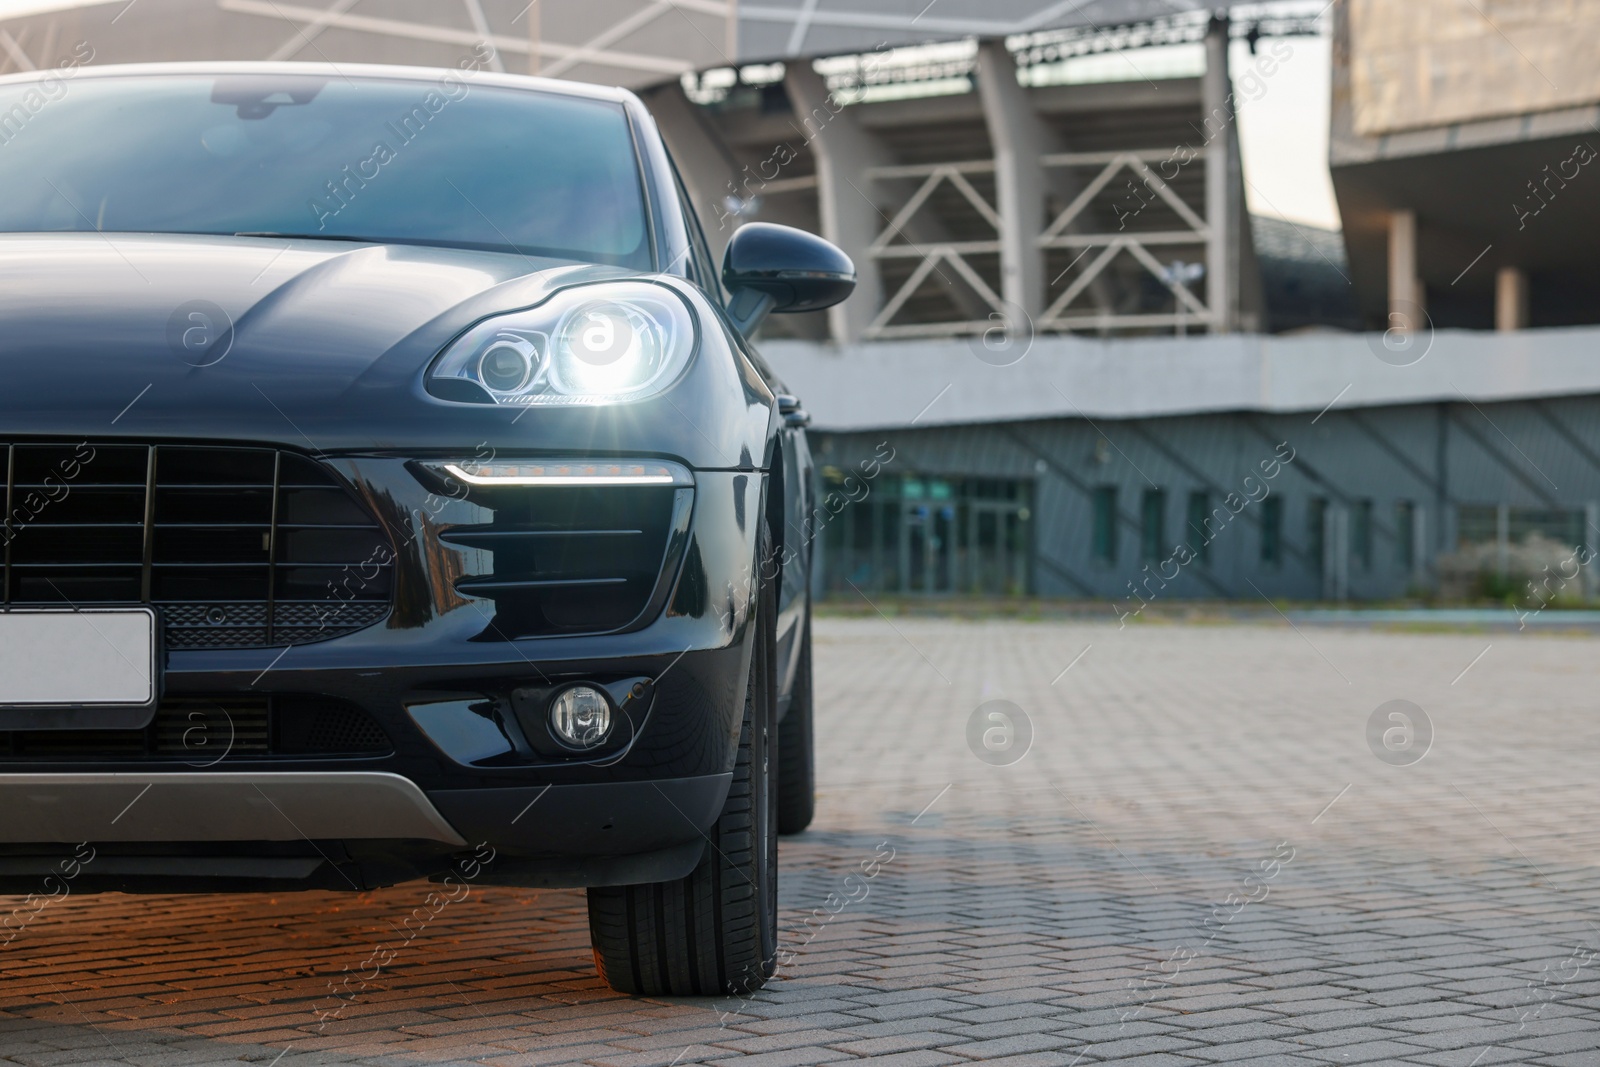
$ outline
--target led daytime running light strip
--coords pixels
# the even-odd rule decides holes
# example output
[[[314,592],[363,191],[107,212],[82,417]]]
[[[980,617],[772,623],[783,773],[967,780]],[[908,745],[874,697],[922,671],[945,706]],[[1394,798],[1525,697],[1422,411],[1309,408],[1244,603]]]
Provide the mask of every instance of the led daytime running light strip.
[[[441,469],[449,475],[472,486],[605,486],[692,485],[692,480],[687,470],[678,465],[654,461],[584,462],[557,461],[543,462],[468,464],[445,463]]]

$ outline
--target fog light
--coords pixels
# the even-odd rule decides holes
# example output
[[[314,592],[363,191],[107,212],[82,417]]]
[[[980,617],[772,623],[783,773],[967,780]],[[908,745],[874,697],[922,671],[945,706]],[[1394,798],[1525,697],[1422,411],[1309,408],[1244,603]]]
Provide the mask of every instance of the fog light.
[[[562,690],[551,703],[549,713],[551,728],[559,740],[576,748],[587,749],[600,745],[609,734],[612,723],[611,703],[603,693],[589,686],[579,685]]]

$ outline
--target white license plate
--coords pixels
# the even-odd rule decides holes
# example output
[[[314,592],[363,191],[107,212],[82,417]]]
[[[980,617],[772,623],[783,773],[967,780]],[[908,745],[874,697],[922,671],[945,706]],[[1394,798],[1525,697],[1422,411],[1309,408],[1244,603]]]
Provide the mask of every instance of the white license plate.
[[[73,707],[140,706],[153,704],[156,696],[156,616],[151,609],[94,609],[86,610],[0,610],[0,707]]]

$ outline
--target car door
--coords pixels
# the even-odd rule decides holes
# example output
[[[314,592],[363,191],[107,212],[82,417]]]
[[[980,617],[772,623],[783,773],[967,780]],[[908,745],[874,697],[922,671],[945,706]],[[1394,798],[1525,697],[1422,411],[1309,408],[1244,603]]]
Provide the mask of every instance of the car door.
[[[784,546],[778,612],[778,675],[782,705],[790,691],[805,635],[813,546],[812,514],[815,477],[813,461],[804,427],[809,418],[795,397],[777,382],[781,407],[794,402],[793,410],[785,416],[782,457],[782,491],[786,527],[781,538]]]
[[[804,636],[809,596],[814,534],[814,498],[815,472],[805,428],[810,419],[798,397],[793,395],[756,348],[729,326],[729,332],[778,401],[782,422],[779,432],[779,451],[770,475],[769,492],[781,493],[782,529],[773,530],[774,539],[780,548],[778,564],[777,673],[780,708],[786,708]]]

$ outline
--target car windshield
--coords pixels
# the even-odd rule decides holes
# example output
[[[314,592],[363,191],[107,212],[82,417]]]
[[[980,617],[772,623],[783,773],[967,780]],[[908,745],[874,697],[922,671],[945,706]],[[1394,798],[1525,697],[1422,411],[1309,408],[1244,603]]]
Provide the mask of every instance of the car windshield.
[[[5,85],[0,95],[0,232],[83,231],[159,233],[274,234],[459,246],[649,269],[651,261],[639,169],[629,126],[621,105],[573,96],[472,85],[469,75],[444,74],[435,82],[255,75],[114,77]]]

